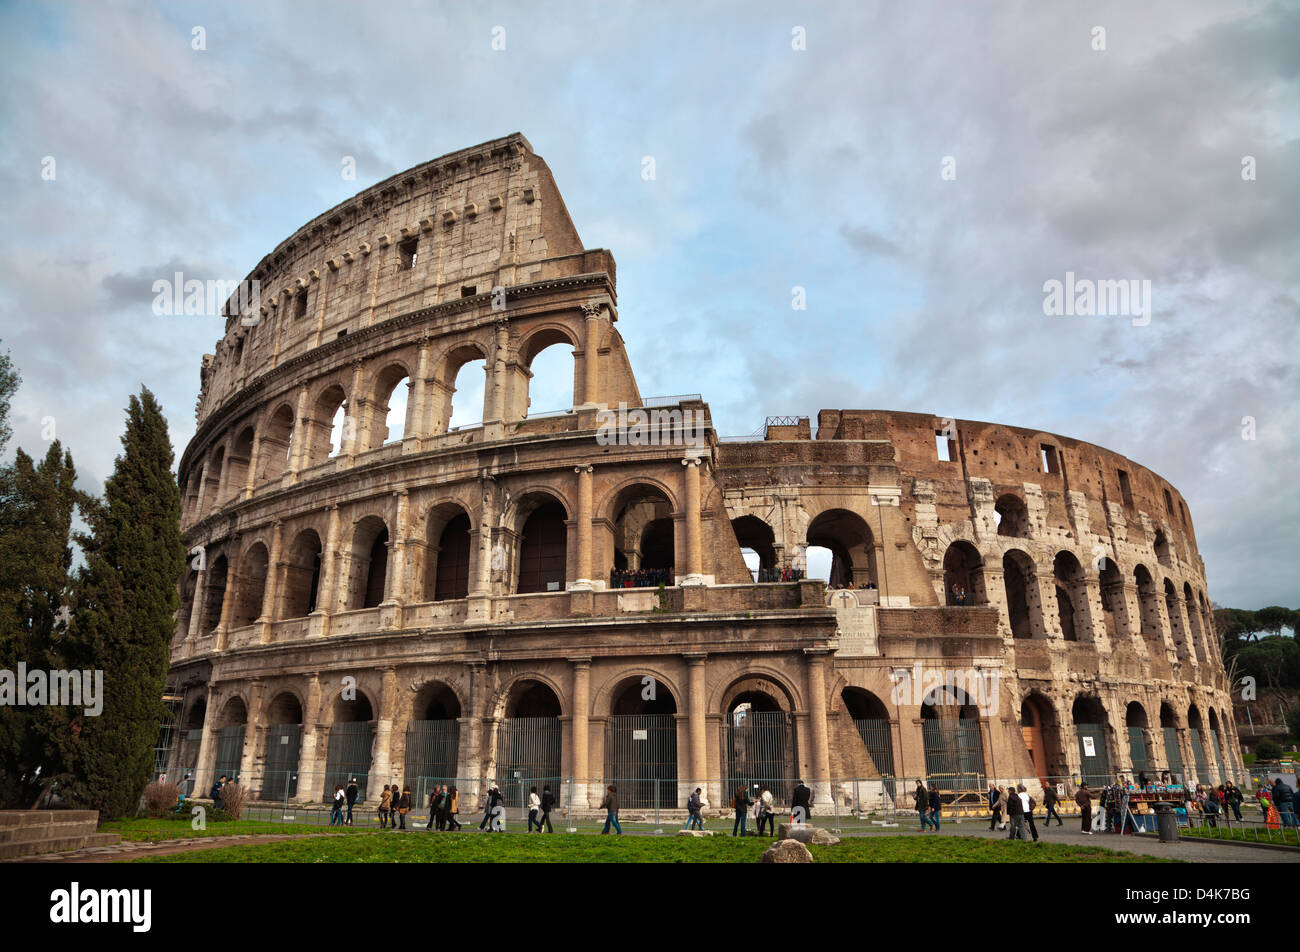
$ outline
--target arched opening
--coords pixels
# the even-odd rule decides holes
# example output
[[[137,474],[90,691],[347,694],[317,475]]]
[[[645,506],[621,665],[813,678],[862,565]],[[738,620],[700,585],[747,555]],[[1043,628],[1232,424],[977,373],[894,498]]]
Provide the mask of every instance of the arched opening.
[[[1108,743],[1107,716],[1104,706],[1099,698],[1080,694],[1072,705],[1072,718],[1078,739],[1081,765],[1081,779],[1092,787],[1104,786],[1112,782]]]
[[[176,778],[187,796],[195,793],[195,781],[199,755],[201,748],[204,722],[206,718],[206,699],[200,695],[190,706],[182,720],[178,767]],[[208,790],[197,791],[201,795],[205,795]]]
[[[1078,641],[1080,631],[1090,635],[1088,621],[1088,595],[1083,569],[1075,556],[1067,551],[1061,551],[1055,556],[1053,568],[1055,594],[1057,599],[1059,624],[1065,641]]]
[[[977,801],[985,792],[984,754],[978,707],[963,688],[952,684],[943,684],[935,687],[925,695],[921,708],[922,728],[926,773],[931,782],[939,785],[941,794],[954,802]]]
[[[219,497],[221,483],[225,461],[225,446],[219,446],[213,451],[210,462],[207,468],[203,496],[205,512],[200,515],[208,515],[220,509],[222,501]]]
[[[1133,776],[1145,775],[1149,777],[1155,766],[1148,733],[1148,719],[1145,709],[1141,703],[1135,701],[1129,703],[1126,709],[1126,723],[1130,760],[1130,770]]]
[[[387,572],[389,537],[387,526],[380,517],[372,515],[363,518],[357,523],[350,552],[346,609],[350,610],[376,607],[384,601]]]
[[[221,612],[227,584],[229,563],[224,554],[217,557],[209,564],[203,599],[203,612],[200,622],[200,633],[210,633],[220,624]]]
[[[290,405],[284,404],[277,409],[268,421],[263,435],[258,460],[259,472],[256,477],[259,483],[279,480],[288,469],[290,454],[293,440],[294,410]]]
[[[1187,717],[1189,742],[1192,750],[1195,770],[1195,782],[1204,783],[1209,782],[1209,772],[1204,741],[1204,727],[1200,712],[1194,703],[1189,709]]]
[[[986,605],[988,600],[983,571],[983,561],[979,553],[970,542],[958,541],[950,544],[944,555],[943,566],[946,604],[952,606]]]
[[[449,431],[480,426],[485,418],[485,403],[487,364],[485,357],[475,346],[460,347],[448,357],[445,366],[444,391],[442,395],[444,428]]]
[[[427,804],[429,793],[434,786],[455,783],[458,763],[460,703],[454,691],[443,682],[434,681],[424,685],[416,695],[412,709],[412,720],[408,723],[405,753],[405,777],[419,803]]]
[[[1160,709],[1160,719],[1165,753],[1166,769],[1169,774],[1169,783],[1181,783],[1184,776],[1184,765],[1179,741],[1178,720],[1173,708],[1166,702],[1162,702]]]
[[[865,777],[881,779],[884,783],[886,795],[892,803],[897,792],[893,747],[893,740],[889,712],[882,700],[874,694],[861,688],[849,686],[842,689],[841,697],[847,716],[851,719],[855,733],[862,745],[860,749],[851,744],[853,735],[840,731],[840,741],[851,748],[845,754],[850,763],[861,763]]]
[[[1206,663],[1208,659],[1207,648],[1207,643],[1196,599],[1190,584],[1185,583],[1183,590],[1183,603],[1185,607],[1188,621],[1188,636],[1191,641],[1195,658],[1200,663]]]
[[[549,686],[538,680],[522,679],[511,687],[505,701],[503,718],[499,724],[496,749],[496,772],[498,785],[510,806],[523,806],[531,785],[540,788],[547,783],[558,792],[561,770],[561,706],[557,695]]]
[[[287,799],[296,796],[302,727],[302,707],[296,696],[288,692],[282,692],[276,696],[268,706],[265,719],[269,725],[266,732],[265,767],[263,775],[260,799],[267,800]]]
[[[520,594],[563,590],[566,576],[567,552],[567,514],[562,504],[551,495],[543,493],[533,493],[519,501],[518,516],[521,520],[516,593]]]
[[[746,678],[729,688],[724,709],[724,740],[727,757],[724,793],[743,787],[749,788],[753,797],[755,786],[767,787],[779,802],[787,802],[792,793],[795,774],[795,741],[791,703],[779,686],[758,678]]]
[[[1189,635],[1186,628],[1181,604],[1176,589],[1171,580],[1164,579],[1164,595],[1166,614],[1170,621],[1171,632],[1179,658],[1186,659],[1193,653]]]
[[[425,601],[438,601],[463,598],[468,596],[471,553],[471,523],[464,509],[452,502],[434,507],[427,517],[424,581]]]
[[[358,787],[358,802],[365,801],[368,776],[370,771],[373,744],[374,712],[369,698],[361,691],[353,689],[339,694],[334,700],[332,707],[333,720],[329,729],[328,746],[323,799],[324,803],[332,803],[336,786],[341,785],[345,788],[354,779]]]
[[[1156,589],[1151,574],[1144,565],[1138,564],[1134,570],[1134,578],[1138,593],[1141,634],[1148,644],[1149,649],[1163,650],[1163,637],[1160,623]]]
[[[557,329],[539,331],[528,339],[521,348],[519,368],[524,385],[517,387],[516,419],[532,414],[568,409],[574,407],[575,381],[575,369],[574,346],[565,333]]]
[[[190,475],[185,500],[185,511],[187,519],[191,521],[197,520],[201,515],[198,510],[202,480],[202,465],[196,465]]]
[[[1171,566],[1170,553],[1170,548],[1167,538],[1162,530],[1157,530],[1153,542],[1153,549],[1159,564],[1167,568]]]
[[[405,367],[394,363],[381,371],[376,378],[372,394],[372,405],[368,407],[366,435],[367,449],[376,449],[388,443],[400,442],[406,434],[406,427],[410,379]]]
[[[1210,737],[1210,743],[1215,773],[1211,779],[1211,783],[1222,783],[1226,778],[1223,739],[1219,717],[1217,711],[1211,707],[1208,714]]]
[[[219,778],[224,775],[233,782],[239,779],[245,738],[245,727],[247,720],[247,710],[242,698],[232,697],[224,704],[218,717],[216,736],[216,752],[214,768],[214,777]]]
[[[777,582],[783,580],[779,571],[773,529],[761,519],[751,515],[745,515],[732,520],[731,524],[744,560],[752,578],[757,582]]]
[[[877,588],[876,556],[873,535],[865,520],[855,513],[844,509],[832,509],[818,515],[809,525],[806,540],[809,547],[820,547],[830,550],[832,558],[828,579],[829,588]],[[809,578],[815,577],[809,564]]]
[[[323,462],[340,452],[345,443],[345,429],[350,429],[347,419],[349,415],[345,407],[346,395],[341,386],[333,385],[320,394],[312,406],[306,426],[307,448],[303,466],[309,466]]]
[[[228,463],[227,488],[224,501],[239,499],[248,482],[249,470],[255,439],[254,428],[250,425],[241,430],[233,443]]]
[[[195,601],[197,584],[197,574],[193,569],[188,569],[181,583],[180,590],[181,603],[178,613],[178,621],[175,639],[182,640],[188,636]]]
[[[1026,506],[1019,496],[1009,493],[998,498],[995,504],[994,519],[999,536],[1029,538],[1029,519]]]
[[[1041,605],[1034,564],[1027,554],[1019,550],[1010,550],[1004,554],[1003,561],[1004,586],[1008,615],[1008,623],[1014,638],[1043,637]]]
[[[613,690],[610,716],[606,722],[604,770],[604,785],[617,784],[621,804],[631,808],[678,807],[677,784],[677,757],[676,700],[666,686],[656,678],[632,676],[623,681]]]
[[[269,558],[266,546],[260,542],[256,542],[246,550],[240,562],[239,581],[236,589],[231,628],[238,628],[253,624],[261,615],[269,564]]]
[[[1107,636],[1113,639],[1117,637],[1130,638],[1132,631],[1129,621],[1124,588],[1124,580],[1115,561],[1107,557],[1103,557],[1099,575],[1099,582],[1104,625]]]
[[[322,547],[319,537],[314,530],[306,529],[298,534],[289,548],[288,563],[285,568],[282,618],[292,618],[305,616],[316,610],[320,580]]]
[[[656,487],[648,485],[634,485],[621,491],[611,507],[614,527],[614,565],[609,585],[614,588],[666,586],[675,584],[675,541],[672,505],[664,493]]]
[[[1022,737],[1036,773],[1042,784],[1054,783],[1069,773],[1065,759],[1056,712],[1051,703],[1046,697],[1036,692],[1032,692],[1023,699],[1020,712]]]

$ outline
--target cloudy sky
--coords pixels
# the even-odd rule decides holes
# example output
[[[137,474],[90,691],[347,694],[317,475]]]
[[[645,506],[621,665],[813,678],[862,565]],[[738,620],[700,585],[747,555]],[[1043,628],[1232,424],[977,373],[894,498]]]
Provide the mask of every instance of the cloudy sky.
[[[1239,607],[1300,606],[1300,369],[1300,8],[1294,3],[846,3],[831,4],[467,4],[4,4],[0,14],[0,336],[25,378],[14,407],[15,444],[40,453],[45,417],[73,451],[85,484],[97,489],[112,466],[128,394],[147,383],[165,404],[178,452],[192,435],[200,358],[220,335],[219,317],[155,317],[151,284],[176,272],[237,280],[301,224],[364,187],[429,158],[520,130],[550,165],[586,246],[610,248],[618,259],[620,322],[644,395],[703,392],[723,434],[751,434],[768,414],[814,414],[822,407],[903,409],[1041,428],[1107,445],[1166,476],[1189,500],[1214,600]],[[1150,281],[1151,315],[1044,315],[1044,282],[1077,277]],[[533,398],[537,409],[566,404],[560,390]],[[356,158],[356,181],[341,176],[343,156]],[[792,308],[793,288],[805,289],[806,310]]]

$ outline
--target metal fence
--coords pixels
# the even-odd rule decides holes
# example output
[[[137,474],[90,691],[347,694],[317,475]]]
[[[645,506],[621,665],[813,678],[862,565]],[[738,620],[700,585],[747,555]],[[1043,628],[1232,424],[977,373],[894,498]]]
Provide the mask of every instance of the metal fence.
[[[561,774],[561,721],[556,717],[528,717],[503,719],[498,731],[496,770],[498,783],[508,803],[523,803],[531,785],[557,784]]]
[[[788,799],[793,792],[794,737],[790,714],[786,712],[760,712],[748,711],[737,724],[733,714],[725,725],[725,739],[727,754],[725,789],[731,791],[755,782],[757,778],[776,778],[767,780],[767,787],[775,797]]]
[[[1081,778],[1091,786],[1100,786],[1113,781],[1107,749],[1107,730],[1104,724],[1075,724],[1076,735],[1078,739],[1081,768]]]
[[[675,714],[639,714],[635,715],[613,715],[608,718],[605,735],[605,762],[607,776],[601,781],[604,786],[617,785],[620,802],[629,807],[662,809],[676,807],[678,799],[677,779],[677,728]]]
[[[959,795],[984,792],[985,784],[983,747],[979,721],[972,719],[936,719],[925,719],[922,724],[926,770],[928,777],[944,789]]]

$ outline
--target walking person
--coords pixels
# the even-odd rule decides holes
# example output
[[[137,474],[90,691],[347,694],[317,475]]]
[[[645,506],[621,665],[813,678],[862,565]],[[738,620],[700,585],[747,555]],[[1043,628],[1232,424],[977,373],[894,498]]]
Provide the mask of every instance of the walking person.
[[[486,828],[489,833],[498,831],[497,825],[494,821],[496,816],[495,809],[502,803],[503,798],[496,784],[492,782],[487,793],[484,815],[479,826],[480,832]],[[500,829],[504,829],[504,823],[502,822]]]
[[[733,796],[732,805],[736,815],[733,824],[733,837],[737,836],[737,830],[739,830],[739,836],[743,837],[747,835],[746,826],[749,808],[754,804],[748,793],[746,785],[740,785]]]
[[[763,823],[766,823],[768,836],[775,836],[775,821],[774,798],[772,793],[769,789],[763,788],[760,794],[758,806],[760,813],[759,831],[762,836]]]
[[[1024,802],[1020,797],[1015,785],[1008,785],[1007,792],[1007,803],[1009,826],[1008,840],[1018,840],[1025,838],[1026,832],[1024,824]]]
[[[994,830],[999,821],[999,803],[1001,796],[1001,789],[994,782],[990,781],[987,797],[991,817],[989,828],[990,832]]]
[[[391,813],[392,803],[392,793],[390,785],[385,784],[380,799],[378,809],[378,813],[381,829],[387,829]]]
[[[1060,800],[1054,785],[1049,785],[1044,788],[1044,805],[1047,813],[1045,825],[1050,827],[1050,822],[1053,817],[1057,818],[1058,826],[1064,825],[1056,809],[1056,805]]]
[[[792,823],[809,823],[811,819],[812,793],[800,778],[796,783],[792,799],[791,815]]]
[[[702,788],[697,787],[687,800],[688,819],[685,829],[689,830],[693,827],[699,830],[704,830],[702,815]]]
[[[1034,800],[1028,793],[1024,785],[1020,783],[1017,787],[1018,797],[1022,802],[1024,810],[1024,821],[1034,842],[1037,842],[1039,838],[1036,828],[1033,813],[1036,804]]]
[[[1235,818],[1237,822],[1241,822],[1242,818],[1240,806],[1243,801],[1243,796],[1240,789],[1233,782],[1229,781],[1226,785],[1227,802],[1231,807]]]
[[[550,816],[551,812],[554,807],[556,800],[549,785],[544,785],[540,800],[540,808],[541,812],[538,824],[538,832],[543,832],[542,828],[544,823],[545,828],[545,832],[553,833]]]
[[[343,807],[345,800],[344,788],[342,784],[336,784],[336,789],[334,793],[332,810],[329,826],[338,825],[343,825]]]
[[[435,829],[435,825],[439,823],[439,813],[442,790],[440,786],[435,785],[431,790],[428,799],[429,816],[426,826],[426,830],[431,830]]]
[[[913,795],[914,803],[920,822],[920,831],[923,832],[930,828],[929,809],[929,794],[922,781],[918,778]]]
[[[346,825],[350,827],[354,825],[353,820],[353,810],[359,794],[358,786],[355,778],[350,778],[349,782],[345,791],[346,807]]]
[[[456,786],[451,786],[448,791],[448,810],[447,815],[448,831],[455,831],[461,829],[462,825],[457,820],[459,802],[458,801],[458,790]]]
[[[1091,796],[1086,782],[1083,782],[1075,797],[1075,803],[1081,807],[1081,832],[1086,835],[1093,835],[1092,824],[1092,805]]]
[[[942,805],[942,799],[938,788],[937,783],[932,782],[930,786],[929,795],[930,819],[935,831],[939,831]]]
[[[400,828],[404,831],[406,830],[405,820],[411,809],[412,801],[411,793],[409,787],[403,786],[400,798],[398,802],[398,813],[400,818],[401,824]]]
[[[599,808],[606,810],[606,821],[601,835],[608,834],[611,824],[617,835],[623,835],[618,819],[618,803],[616,791],[616,785],[610,784]]]
[[[528,800],[528,833],[532,833],[535,825],[538,833],[543,832],[540,818],[541,810],[541,800],[538,794],[536,786],[531,786]]]

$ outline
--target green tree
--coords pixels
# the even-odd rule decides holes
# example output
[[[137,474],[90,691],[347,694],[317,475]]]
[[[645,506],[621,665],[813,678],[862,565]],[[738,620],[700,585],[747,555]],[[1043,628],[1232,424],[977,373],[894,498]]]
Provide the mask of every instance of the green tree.
[[[1293,623],[1294,614],[1291,609],[1281,606],[1268,606],[1253,613],[1260,630],[1277,636],[1283,628],[1290,627]]]
[[[105,487],[104,499],[85,499],[82,510],[91,532],[77,537],[87,560],[75,583],[71,621],[58,650],[64,667],[103,671],[103,712],[96,717],[68,710],[57,738],[66,765],[59,793],[69,804],[96,809],[106,818],[132,813],[151,774],[154,742],[165,711],[161,700],[169,658],[168,654],[179,597],[176,584],[185,558],[179,526],[180,503],[166,421],[153,394],[146,388],[130,400],[122,452]]]
[[[1265,738],[1258,741],[1255,748],[1255,752],[1257,760],[1275,760],[1279,758],[1282,752],[1281,747],[1271,739]]]
[[[61,607],[65,604],[72,555],[70,540],[72,515],[78,494],[75,488],[76,473],[71,456],[55,440],[39,466],[19,448],[13,465],[0,472],[0,668],[16,671],[21,661],[30,669],[47,667]],[[31,807],[45,779],[58,770],[45,738],[50,719],[40,709],[0,706],[0,804]]]
[[[13,365],[10,356],[6,353],[0,353],[0,452],[2,452],[12,434],[9,419],[12,398],[21,382],[20,375]]]

